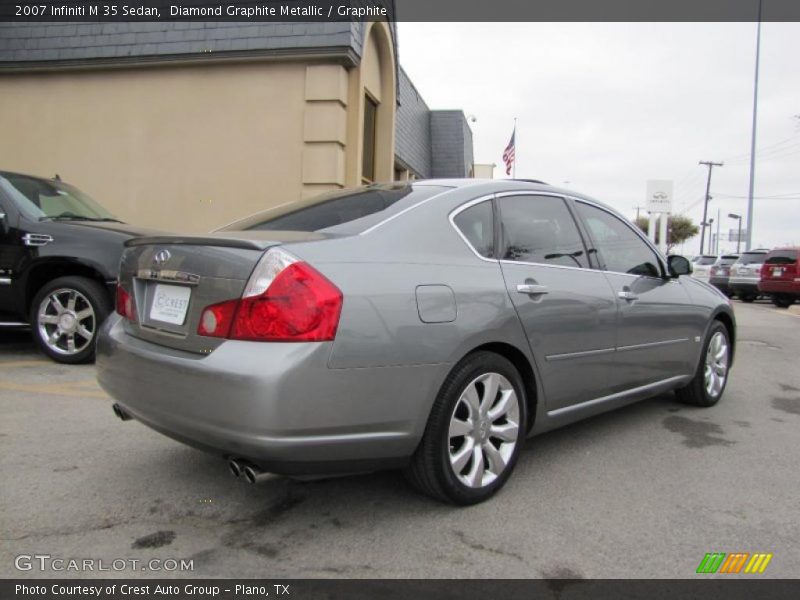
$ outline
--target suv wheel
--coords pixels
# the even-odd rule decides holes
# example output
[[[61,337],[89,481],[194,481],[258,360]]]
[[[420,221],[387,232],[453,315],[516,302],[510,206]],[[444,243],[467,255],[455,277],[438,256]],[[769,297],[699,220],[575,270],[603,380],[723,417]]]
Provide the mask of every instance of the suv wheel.
[[[90,362],[94,357],[96,337],[100,326],[110,312],[110,302],[107,292],[97,281],[84,277],[69,276],[58,278],[44,285],[35,296],[31,306],[30,321],[34,337],[44,353],[57,362],[71,364]]]
[[[501,356],[488,352],[479,352],[467,357],[454,368],[444,383],[433,406],[423,438],[405,473],[410,483],[419,490],[438,499],[464,505],[485,501],[503,486],[514,468],[526,435],[526,404],[522,379],[513,364]]]
[[[701,359],[694,377],[688,385],[675,391],[677,398],[684,403],[702,407],[709,407],[715,405],[723,394],[726,385],[731,356],[729,336],[726,327],[719,321],[715,320],[710,329],[701,355]]]
[[[775,306],[781,308],[787,308],[791,306],[795,302],[795,298],[787,294],[777,294],[772,296],[772,301]]]

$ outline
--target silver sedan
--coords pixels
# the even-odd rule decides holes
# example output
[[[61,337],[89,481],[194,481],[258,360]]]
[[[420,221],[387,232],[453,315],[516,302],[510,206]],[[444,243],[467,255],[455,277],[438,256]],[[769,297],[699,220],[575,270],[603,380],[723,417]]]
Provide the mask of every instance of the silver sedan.
[[[131,239],[122,258],[115,315],[105,323],[98,344],[98,378],[122,420],[135,419],[171,437],[225,457],[233,473],[257,483],[269,472],[303,477],[401,467],[414,487],[441,500],[462,504],[480,502],[500,489],[511,474],[526,437],[674,389],[685,403],[713,406],[723,395],[734,351],[735,319],[729,300],[709,284],[687,276],[692,270],[685,257],[664,258],[630,222],[610,208],[590,198],[536,182],[518,181],[435,180],[347,190],[265,211],[207,235]]]

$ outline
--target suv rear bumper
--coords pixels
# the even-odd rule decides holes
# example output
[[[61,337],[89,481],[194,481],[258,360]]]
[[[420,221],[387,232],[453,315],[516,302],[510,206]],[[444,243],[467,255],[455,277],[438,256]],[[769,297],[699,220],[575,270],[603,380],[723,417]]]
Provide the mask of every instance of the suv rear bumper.
[[[436,390],[450,369],[449,364],[351,369],[330,369],[327,365],[331,343],[274,343],[226,341],[209,355],[198,355],[161,346],[134,337],[125,332],[117,315],[111,316],[103,327],[97,346],[97,380],[126,413],[150,427],[181,442],[224,456],[246,459],[273,473],[305,474],[360,471],[401,465],[406,462],[419,443]]]
[[[758,288],[762,293],[776,294],[785,294],[800,297],[800,281],[784,280],[768,280],[759,281]]]

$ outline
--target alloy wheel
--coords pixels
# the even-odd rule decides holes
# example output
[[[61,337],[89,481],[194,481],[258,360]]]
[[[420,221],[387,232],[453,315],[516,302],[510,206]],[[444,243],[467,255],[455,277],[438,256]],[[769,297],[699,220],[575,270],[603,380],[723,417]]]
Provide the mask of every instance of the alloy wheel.
[[[453,472],[461,483],[471,488],[481,488],[491,484],[506,468],[513,454],[517,443],[520,425],[520,411],[516,391],[508,379],[498,373],[486,373],[476,378],[466,386],[455,405],[450,421],[448,439],[449,460]]]
[[[717,331],[710,340],[706,354],[704,379],[706,391],[711,398],[716,398],[721,393],[727,376],[729,348],[727,339],[721,331]]]
[[[50,350],[61,355],[73,355],[81,352],[92,343],[97,327],[97,321],[94,309],[86,296],[76,290],[67,288],[56,289],[41,301],[37,314],[37,324],[40,336]]]

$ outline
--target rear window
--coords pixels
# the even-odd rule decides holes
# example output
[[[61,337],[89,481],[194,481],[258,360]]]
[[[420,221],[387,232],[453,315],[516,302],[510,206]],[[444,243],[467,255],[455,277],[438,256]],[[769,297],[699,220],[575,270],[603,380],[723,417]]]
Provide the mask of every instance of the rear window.
[[[411,185],[406,183],[374,185],[330,193],[308,199],[282,205],[250,216],[225,226],[217,231],[245,231],[250,230],[322,232],[348,234],[356,234],[409,207],[450,189],[443,186]]]
[[[797,260],[797,251],[789,249],[790,250],[784,250],[774,251],[769,254],[765,262],[767,264],[794,264]]]
[[[730,265],[737,261],[739,257],[736,255],[733,255],[729,256],[724,256],[720,259],[718,264],[722,266],[725,266]]]
[[[763,263],[766,253],[758,252],[759,253],[752,252],[748,252],[742,254],[740,258],[736,262],[739,264],[748,264]]]
[[[710,265],[714,264],[717,260],[717,257],[713,256],[701,256],[703,257],[699,257],[695,264],[698,265]]]

